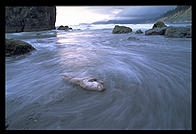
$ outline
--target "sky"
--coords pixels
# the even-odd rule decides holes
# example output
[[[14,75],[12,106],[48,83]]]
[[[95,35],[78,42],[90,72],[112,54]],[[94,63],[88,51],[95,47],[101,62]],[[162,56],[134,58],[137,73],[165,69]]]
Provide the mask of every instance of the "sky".
[[[65,25],[78,25],[81,23],[91,23],[99,21],[115,20],[130,19],[139,19],[148,17],[149,18],[158,16],[167,11],[176,7],[177,6],[57,6],[56,9],[57,7],[56,25],[55,23],[56,26]]]

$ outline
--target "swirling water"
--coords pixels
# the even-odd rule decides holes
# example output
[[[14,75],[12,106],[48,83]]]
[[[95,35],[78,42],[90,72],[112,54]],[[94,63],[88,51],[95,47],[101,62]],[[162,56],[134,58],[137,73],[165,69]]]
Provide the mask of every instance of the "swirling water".
[[[177,38],[166,38],[163,36],[145,36],[144,34],[138,35],[133,33],[125,34],[111,34],[112,29],[106,29],[82,30],[66,32],[53,30],[53,31],[21,33],[13,33],[8,36],[12,38],[17,38],[32,44],[37,50],[25,55],[8,58],[6,58],[6,117],[8,125],[8,129],[69,129],[128,129],[133,130],[166,129],[192,129],[191,126],[192,115],[191,110],[192,100],[192,91],[191,87],[192,81],[191,62],[192,48],[191,39]],[[65,74],[77,77],[93,76],[104,81],[104,85],[107,89],[103,92],[98,92],[86,91],[79,87],[66,82],[61,78],[61,74]],[[140,39],[134,41],[126,40],[131,36]]]

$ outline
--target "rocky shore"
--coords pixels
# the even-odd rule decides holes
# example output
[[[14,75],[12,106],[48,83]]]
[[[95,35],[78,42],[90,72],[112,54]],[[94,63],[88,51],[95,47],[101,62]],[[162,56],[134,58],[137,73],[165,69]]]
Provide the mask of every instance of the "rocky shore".
[[[163,35],[168,38],[191,38],[192,36],[192,32],[191,27],[180,27],[168,26],[163,23],[165,22],[159,21],[155,23],[151,29],[145,31],[145,35]],[[132,31],[131,27],[130,29],[129,27],[116,25],[113,29],[112,33],[115,34],[120,34],[133,32]],[[139,30],[136,31],[135,34],[141,34],[143,33],[140,28]],[[131,38],[129,39],[127,40],[134,40]]]
[[[157,22],[153,25],[152,29],[150,29],[146,31],[145,30],[145,35],[163,35],[168,38],[191,38],[192,36],[192,34],[191,27],[179,27],[167,26],[163,23],[165,22],[159,21]]]

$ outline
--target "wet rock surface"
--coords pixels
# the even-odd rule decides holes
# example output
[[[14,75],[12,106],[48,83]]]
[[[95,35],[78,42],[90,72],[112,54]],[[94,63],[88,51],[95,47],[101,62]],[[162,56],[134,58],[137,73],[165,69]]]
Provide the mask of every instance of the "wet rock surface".
[[[135,34],[142,34],[143,33],[141,29],[137,30]]]
[[[156,28],[160,28],[167,27],[164,23],[165,22],[159,21],[158,21],[153,25],[152,29]]]
[[[145,31],[145,35],[163,35],[168,38],[191,38],[192,36],[192,32],[191,27],[182,27],[166,26],[163,22],[159,21],[153,25],[152,29],[147,30]]]
[[[171,26],[167,28],[164,35],[166,36],[164,37],[173,38],[191,38],[192,36],[192,32],[190,27],[175,27]]]
[[[126,40],[134,41],[138,41],[139,39],[135,37],[130,37]]]
[[[71,27],[60,25],[62,26],[59,26],[57,30],[66,30],[64,31],[72,30],[72,28]]]
[[[145,35],[164,35],[167,28],[168,27],[164,27],[162,28],[158,28],[150,29],[146,31],[145,30]]]
[[[145,31],[145,35],[164,35],[167,27],[163,22],[159,21],[157,22],[153,25],[152,29],[147,30]]]
[[[130,28],[129,27],[116,25],[113,30],[112,33],[115,34],[129,33],[132,32],[132,29]]]
[[[14,39],[6,39],[5,43],[6,57],[17,55],[19,55],[27,53],[34,50],[36,49],[31,45],[23,41],[18,40]]]

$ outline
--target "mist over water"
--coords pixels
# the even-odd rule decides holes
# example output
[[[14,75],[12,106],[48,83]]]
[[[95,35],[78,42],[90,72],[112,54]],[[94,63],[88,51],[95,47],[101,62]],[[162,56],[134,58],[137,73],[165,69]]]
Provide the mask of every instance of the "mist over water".
[[[37,50],[25,55],[6,58],[6,118],[9,125],[8,129],[61,129],[125,129],[135,130],[162,129],[192,129],[191,127],[192,83],[191,61],[192,49],[191,38],[166,38],[163,36],[152,36],[138,35],[134,33],[124,34],[112,34],[112,28],[103,29],[95,28],[66,32],[53,30],[41,32],[28,32],[7,34],[6,38],[17,38],[27,42],[34,46]],[[87,91],[79,87],[66,82],[61,77],[62,74],[70,75],[76,77],[83,77],[92,76],[104,81],[104,85],[106,89],[104,92],[99,92]],[[131,36],[140,39],[134,41],[126,40]]]

